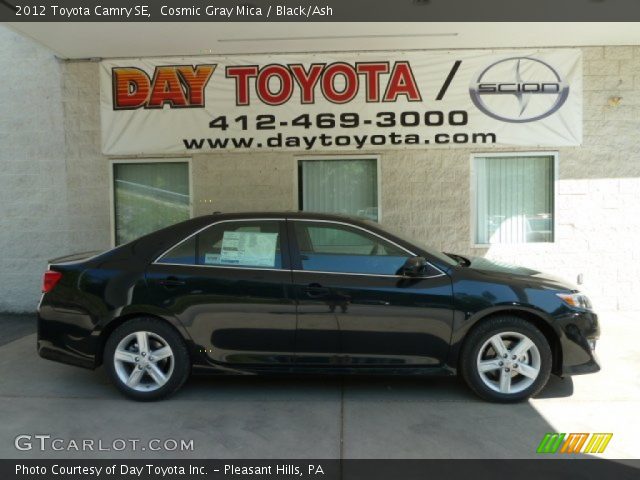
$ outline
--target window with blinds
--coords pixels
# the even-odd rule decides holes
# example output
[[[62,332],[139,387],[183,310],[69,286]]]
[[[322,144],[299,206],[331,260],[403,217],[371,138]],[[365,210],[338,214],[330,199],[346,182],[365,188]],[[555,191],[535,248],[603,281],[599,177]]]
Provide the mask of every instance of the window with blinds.
[[[476,244],[502,244],[554,242],[554,232],[554,155],[513,154],[496,156],[477,156],[473,159],[474,177],[475,227],[474,236]]]
[[[298,173],[299,181],[299,206],[301,210],[306,211],[328,213],[335,213],[365,217],[374,221],[379,221],[377,159],[359,159],[328,159],[300,160]]]
[[[141,163],[113,163],[113,181],[115,233],[115,244],[119,245],[128,242],[146,234],[167,226],[190,218],[191,213],[189,183],[189,167],[187,162],[148,162]]]

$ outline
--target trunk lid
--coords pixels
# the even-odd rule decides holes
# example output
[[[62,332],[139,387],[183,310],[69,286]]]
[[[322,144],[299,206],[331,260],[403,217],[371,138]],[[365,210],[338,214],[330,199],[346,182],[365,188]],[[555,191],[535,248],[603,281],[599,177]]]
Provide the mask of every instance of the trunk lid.
[[[83,261],[95,256],[101,253],[101,251],[90,251],[86,252],[83,252],[71,254],[51,259],[47,262],[50,264],[58,264],[75,263]]]

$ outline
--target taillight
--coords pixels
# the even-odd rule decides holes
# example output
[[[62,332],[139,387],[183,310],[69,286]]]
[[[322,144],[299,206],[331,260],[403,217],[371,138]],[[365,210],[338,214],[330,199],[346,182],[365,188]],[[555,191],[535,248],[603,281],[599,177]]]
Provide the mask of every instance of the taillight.
[[[48,270],[44,273],[43,278],[42,293],[47,293],[51,291],[56,285],[62,277],[62,273],[56,271]]]

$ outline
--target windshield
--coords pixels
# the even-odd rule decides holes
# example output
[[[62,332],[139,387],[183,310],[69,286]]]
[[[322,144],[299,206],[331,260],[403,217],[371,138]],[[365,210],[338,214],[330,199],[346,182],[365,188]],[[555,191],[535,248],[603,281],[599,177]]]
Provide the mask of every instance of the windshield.
[[[386,226],[382,227],[381,225],[369,220],[364,220],[364,222],[369,224],[374,227],[381,228],[385,231],[399,238],[420,248],[441,261],[445,264],[451,266],[455,266],[459,264],[459,262],[445,254],[432,247],[427,245],[419,239],[415,239],[403,233],[400,233]]]

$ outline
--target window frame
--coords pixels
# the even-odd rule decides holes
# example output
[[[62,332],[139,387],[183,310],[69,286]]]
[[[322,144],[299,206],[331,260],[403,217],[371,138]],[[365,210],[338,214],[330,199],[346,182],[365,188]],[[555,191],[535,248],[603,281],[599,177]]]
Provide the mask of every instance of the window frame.
[[[557,233],[557,215],[558,193],[559,171],[559,151],[522,151],[492,152],[488,152],[477,152],[470,155],[470,234],[470,244],[472,248],[523,248],[523,246],[542,245],[548,245],[556,243]],[[553,209],[552,214],[553,240],[548,242],[495,243],[476,243],[477,217],[476,186],[477,176],[476,159],[485,157],[552,157],[553,173]]]
[[[352,160],[374,160],[376,163],[376,177],[377,199],[378,216],[377,223],[382,223],[383,216],[382,205],[382,189],[381,154],[362,154],[340,155],[331,154],[327,155],[299,155],[294,157],[295,166],[294,171],[294,204],[299,212],[316,213],[331,213],[329,212],[311,212],[302,210],[302,187],[300,175],[303,161],[329,161]]]
[[[194,218],[193,186],[192,163],[192,157],[142,157],[140,158],[127,158],[109,159],[109,191],[110,199],[109,203],[110,213],[110,244],[111,248],[116,248],[116,223],[115,190],[114,186],[115,180],[115,166],[119,164],[145,164],[168,163],[186,163],[188,171],[189,201],[189,218]]]

